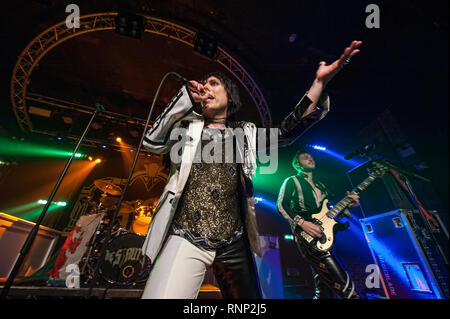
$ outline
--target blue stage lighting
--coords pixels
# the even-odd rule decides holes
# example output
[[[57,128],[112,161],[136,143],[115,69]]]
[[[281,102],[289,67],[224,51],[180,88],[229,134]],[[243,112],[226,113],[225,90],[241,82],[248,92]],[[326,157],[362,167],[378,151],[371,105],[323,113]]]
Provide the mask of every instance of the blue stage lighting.
[[[312,148],[317,150],[326,151],[327,148],[325,146],[317,145],[312,145]]]
[[[358,161],[354,159],[349,160],[345,160],[344,155],[338,153],[322,145],[319,145],[316,144],[312,145],[306,145],[309,147],[315,150],[321,151],[337,159],[342,162],[351,166],[356,167],[362,164]]]

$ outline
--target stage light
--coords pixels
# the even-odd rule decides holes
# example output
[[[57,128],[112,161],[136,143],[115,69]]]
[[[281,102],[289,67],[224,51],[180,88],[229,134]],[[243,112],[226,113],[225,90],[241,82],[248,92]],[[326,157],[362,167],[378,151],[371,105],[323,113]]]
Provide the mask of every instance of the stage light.
[[[106,145],[102,145],[103,150],[104,149],[108,147]]]
[[[140,39],[144,23],[143,17],[135,14],[123,13],[118,13],[115,19],[116,26],[115,33],[116,33],[138,39]]]
[[[284,239],[289,241],[294,240],[294,236],[291,234],[285,234],[284,237]]]
[[[295,42],[297,36],[294,32],[294,34],[291,34],[289,37],[289,42],[291,43]]]
[[[70,157],[73,153],[70,151],[36,143],[30,142],[20,142],[17,137],[15,140],[11,140],[0,137],[0,154],[8,156],[36,157]],[[84,156],[78,152],[76,156],[78,158]]]
[[[194,51],[195,51],[212,59],[215,57],[218,49],[218,45],[217,41],[201,32],[198,32],[194,41]]]
[[[57,140],[62,140],[62,137],[57,137]]]
[[[116,140],[116,141],[120,143],[121,141],[122,143],[122,138],[121,137],[117,137]]]
[[[88,156],[88,160],[91,161],[93,160],[92,156]]]
[[[319,145],[312,145],[311,147],[314,149],[324,151],[326,150],[326,147]]]
[[[362,164],[362,163],[358,161],[353,159],[349,160],[345,160],[345,159],[344,155],[337,152],[324,146],[320,145],[306,145],[306,146],[318,151],[321,151],[348,165],[355,167],[356,167]]]
[[[86,157],[88,155],[80,153],[75,153],[75,156],[73,157],[78,158]],[[73,153],[71,152],[67,152],[66,155],[68,156],[72,156]]]
[[[66,206],[67,204],[67,202],[63,201],[59,201],[57,202],[52,202],[52,204],[56,204],[58,206]],[[37,201],[38,204],[42,204],[43,205],[47,204],[47,200],[43,200],[41,199]]]
[[[96,164],[101,163],[101,159],[97,158],[95,161],[95,163],[98,163]]]
[[[130,152],[133,152],[133,149],[130,149]]]

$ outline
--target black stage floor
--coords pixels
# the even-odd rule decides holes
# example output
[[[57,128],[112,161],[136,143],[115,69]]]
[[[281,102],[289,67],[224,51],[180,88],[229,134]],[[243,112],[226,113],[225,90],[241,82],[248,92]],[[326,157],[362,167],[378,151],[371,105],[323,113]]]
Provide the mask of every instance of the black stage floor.
[[[9,291],[7,299],[81,299],[87,296],[89,288],[76,288],[54,287],[26,286],[12,286]],[[140,299],[144,289],[122,288],[93,288],[92,290],[91,297],[98,299]],[[213,286],[206,285],[202,287],[198,296],[198,299],[221,299],[222,297],[219,289]],[[4,286],[0,286],[1,290]]]

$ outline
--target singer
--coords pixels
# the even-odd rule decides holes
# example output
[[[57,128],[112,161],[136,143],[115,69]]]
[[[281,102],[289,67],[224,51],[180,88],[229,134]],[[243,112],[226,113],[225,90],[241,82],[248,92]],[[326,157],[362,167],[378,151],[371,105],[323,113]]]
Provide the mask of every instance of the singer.
[[[329,198],[329,192],[324,184],[313,179],[313,173],[316,169],[316,165],[314,159],[304,148],[296,152],[291,165],[297,170],[298,174],[290,177],[285,180],[280,190],[277,202],[277,210],[289,223],[293,233],[295,228],[299,227],[305,231],[311,236],[319,238],[322,236],[322,230],[316,225],[309,221],[311,217],[311,212],[319,208],[325,198]],[[295,238],[296,243],[302,255],[311,265],[315,286],[315,292],[314,299],[329,299],[337,296],[347,299],[359,299],[360,296],[351,280],[349,275],[342,267],[332,251],[324,252],[319,252],[315,251]],[[354,207],[359,205],[359,196],[351,194],[347,195],[354,201],[348,207]]]
[[[189,136],[183,149],[181,163],[170,162],[170,172],[167,184],[155,210],[142,251],[152,260],[153,267],[142,296],[143,299],[171,298],[176,299],[196,299],[204,278],[206,267],[212,268],[224,298],[236,298],[259,299],[261,295],[252,253],[261,256],[254,204],[252,178],[255,173],[256,161],[249,150],[257,144],[256,128],[253,123],[232,120],[241,106],[238,86],[226,76],[218,72],[206,75],[201,81],[191,81],[179,91],[146,134],[143,145],[154,153],[169,154],[175,141],[169,137],[175,128],[185,128]],[[359,52],[360,41],[353,41],[337,61],[329,65],[321,61],[310,89],[280,124],[278,132],[279,144],[291,144],[304,132],[328,113],[330,100],[323,91],[326,85],[343,66],[346,61]],[[227,136],[227,128],[241,128],[246,136],[242,141],[235,139],[236,146],[244,155],[244,162],[209,163],[204,161],[194,164],[193,156],[198,148],[214,134],[220,134],[220,141],[233,137]]]

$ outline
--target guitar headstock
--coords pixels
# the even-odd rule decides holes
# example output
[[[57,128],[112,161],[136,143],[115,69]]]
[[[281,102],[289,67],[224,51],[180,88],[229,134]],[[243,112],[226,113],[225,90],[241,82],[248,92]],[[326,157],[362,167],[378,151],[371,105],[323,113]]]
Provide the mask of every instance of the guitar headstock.
[[[377,177],[380,177],[384,175],[389,169],[389,168],[382,164],[376,161],[373,161],[372,163],[372,167],[368,168],[367,170],[369,175]]]

